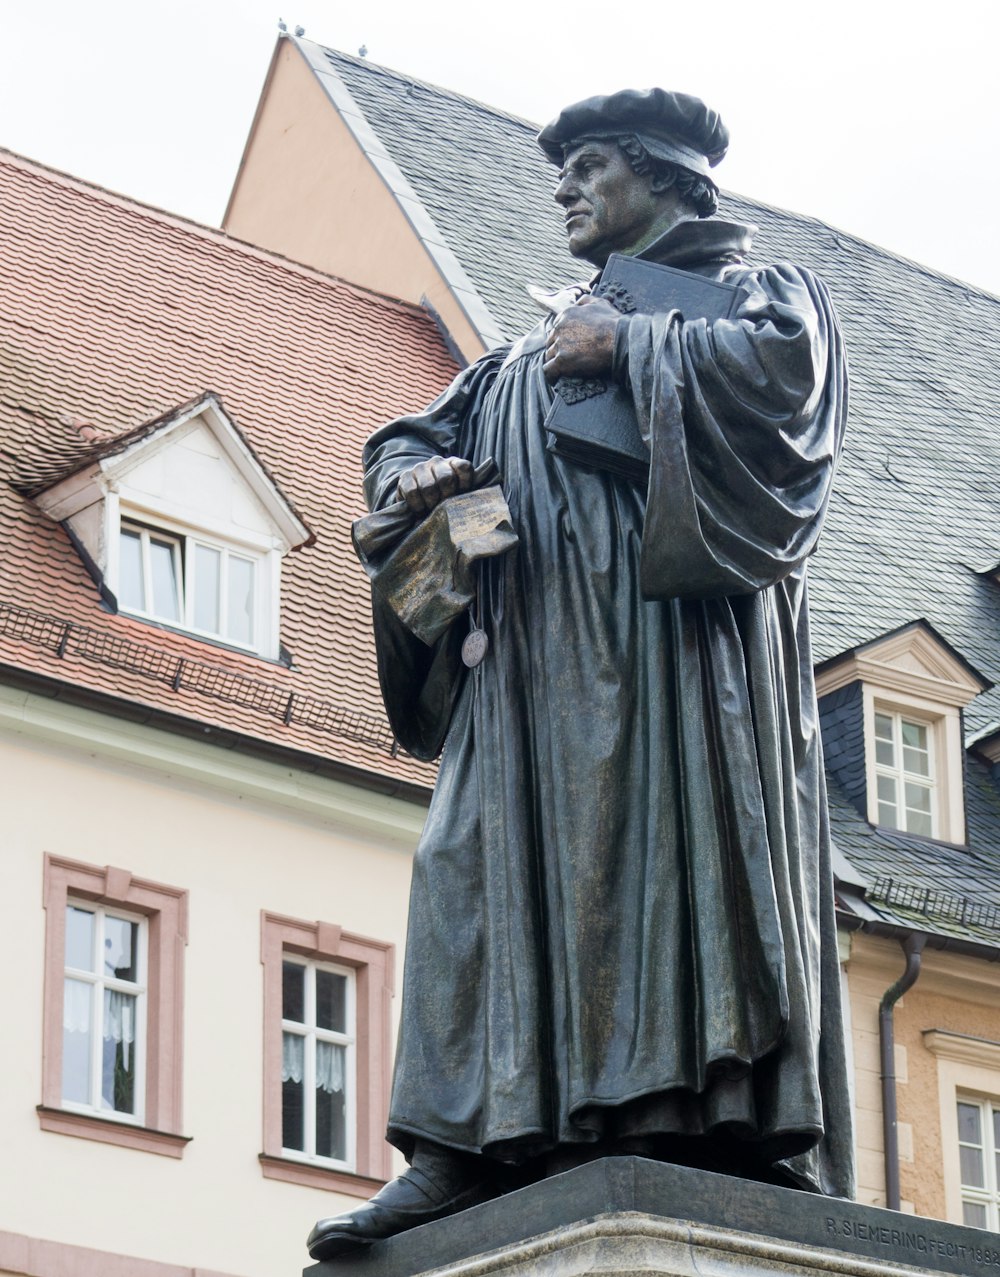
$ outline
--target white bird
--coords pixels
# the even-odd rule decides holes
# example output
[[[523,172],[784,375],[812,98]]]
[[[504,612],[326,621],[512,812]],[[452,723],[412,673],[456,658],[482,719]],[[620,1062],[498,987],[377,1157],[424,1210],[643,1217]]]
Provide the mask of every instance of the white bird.
[[[283,33],[287,33],[287,25],[285,24],[283,19],[279,17],[278,22],[278,26],[279,30]]]
[[[368,52],[366,44],[362,44],[358,50],[358,56],[362,58],[366,57]]]
[[[301,26],[295,26],[295,33],[296,37],[300,37],[304,36],[305,32],[305,28]]]

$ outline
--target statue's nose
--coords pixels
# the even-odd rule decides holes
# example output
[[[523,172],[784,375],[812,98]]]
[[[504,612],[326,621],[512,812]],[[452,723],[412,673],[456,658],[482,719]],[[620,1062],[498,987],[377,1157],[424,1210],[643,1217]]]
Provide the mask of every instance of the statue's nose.
[[[555,201],[561,205],[569,203],[573,199],[579,194],[577,184],[567,175],[560,180],[555,190],[554,195]]]

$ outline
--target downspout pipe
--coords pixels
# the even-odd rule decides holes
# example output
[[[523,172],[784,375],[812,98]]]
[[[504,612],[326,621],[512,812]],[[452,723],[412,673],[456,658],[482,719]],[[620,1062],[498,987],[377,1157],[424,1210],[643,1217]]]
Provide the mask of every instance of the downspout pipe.
[[[896,1082],[894,1052],[894,1027],[893,1016],[895,1004],[915,983],[921,971],[921,955],[927,941],[926,935],[912,933],[900,942],[906,958],[906,967],[900,978],[885,992],[880,1003],[879,1020],[886,1204],[889,1209],[900,1211],[900,1185]]]

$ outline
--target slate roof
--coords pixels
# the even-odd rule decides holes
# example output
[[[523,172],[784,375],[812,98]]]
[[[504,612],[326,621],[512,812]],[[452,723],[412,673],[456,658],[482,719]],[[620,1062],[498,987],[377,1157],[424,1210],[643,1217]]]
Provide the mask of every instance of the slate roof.
[[[33,674],[215,727],[270,746],[293,748],[383,782],[432,783],[433,769],[394,755],[374,670],[367,580],[350,550],[349,524],[363,510],[358,459],[364,438],[381,422],[435,396],[456,372],[432,321],[419,310],[359,289],[178,218],[116,196],[0,151],[0,518],[0,677]],[[64,529],[44,516],[22,488],[66,470],[209,390],[215,392],[278,485],[316,535],[316,541],[284,559],[281,640],[293,660],[289,668],[108,611]]]
[[[1000,585],[985,572],[1000,556],[1000,299],[819,222],[724,191],[721,214],[759,226],[752,264],[787,259],[815,269],[830,287],[843,325],[852,367],[850,433],[822,544],[811,567],[814,651],[819,663],[922,617],[995,686],[970,704],[964,721],[970,738],[1000,721]],[[328,49],[322,54],[415,192],[508,338],[537,322],[525,285],[555,286],[587,277],[588,268],[568,257],[560,214],[552,201],[553,171],[533,141],[538,125],[383,67]],[[916,884],[948,881],[950,891],[1000,903],[1000,817],[995,780],[974,761],[970,764],[969,853],[915,839],[875,834],[834,785],[831,799],[838,842],[866,878],[892,877]]]

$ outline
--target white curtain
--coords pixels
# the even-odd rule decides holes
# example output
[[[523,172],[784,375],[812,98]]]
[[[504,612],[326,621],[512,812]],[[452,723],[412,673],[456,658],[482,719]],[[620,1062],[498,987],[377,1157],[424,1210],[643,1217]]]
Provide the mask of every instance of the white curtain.
[[[123,1065],[127,1071],[130,1066],[130,1049],[135,1040],[136,1022],[136,1000],[133,995],[105,989],[103,1035],[105,1042],[121,1043],[123,1047]],[[91,992],[92,986],[79,981],[67,980],[64,985],[64,1003],[63,1026],[66,1032],[90,1034],[91,1026]]]
[[[344,1093],[344,1048],[333,1043],[318,1041],[316,1045],[316,1087],[327,1093]],[[283,1038],[282,1067],[282,1082],[292,1081],[298,1085],[302,1082],[304,1071],[305,1039],[299,1035],[284,1033]]]
[[[317,1044],[316,1071],[316,1086],[327,1093],[344,1093],[344,1048],[332,1043],[320,1041]]]
[[[135,997],[118,991],[105,989],[104,1002],[104,1017],[103,1036],[105,1040],[123,1044],[123,1066],[127,1072],[129,1068],[130,1045],[135,1042]]]
[[[89,1033],[91,1017],[90,1008],[91,986],[76,980],[66,980],[64,986],[64,1004],[63,1027],[68,1033]]]
[[[283,1037],[282,1082],[292,1081],[297,1084],[302,1083],[304,1068],[304,1039],[299,1036],[285,1033]]]

